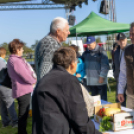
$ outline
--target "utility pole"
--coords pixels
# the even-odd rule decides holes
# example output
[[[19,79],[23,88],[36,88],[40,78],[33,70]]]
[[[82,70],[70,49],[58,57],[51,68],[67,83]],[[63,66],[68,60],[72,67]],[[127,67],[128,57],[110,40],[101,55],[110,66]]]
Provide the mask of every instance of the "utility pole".
[[[117,22],[116,12],[115,1],[116,0],[108,0],[109,8],[109,20],[113,22]],[[116,39],[116,34],[114,34],[112,35],[113,43],[114,43]]]

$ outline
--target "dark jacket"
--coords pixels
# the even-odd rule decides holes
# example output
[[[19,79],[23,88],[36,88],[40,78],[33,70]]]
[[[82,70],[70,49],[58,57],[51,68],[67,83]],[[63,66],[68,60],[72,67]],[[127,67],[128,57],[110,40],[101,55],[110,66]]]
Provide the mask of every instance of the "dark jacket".
[[[87,49],[82,55],[82,59],[85,65],[85,69],[87,78],[87,85],[92,86],[97,86],[107,84],[107,75],[109,68],[109,64],[107,54],[106,52],[101,46],[97,45],[96,46],[94,50],[89,50]],[[104,82],[100,84],[99,81],[99,77],[103,77],[104,78]]]
[[[120,55],[120,47],[119,45],[117,49],[113,54],[113,69],[114,77],[116,80],[117,82],[118,80],[118,79],[120,71],[120,64],[121,60]],[[125,49],[128,45],[127,44],[123,51],[125,50]]]
[[[33,124],[32,133],[33,134],[102,134],[96,130],[94,125],[92,121],[88,118],[88,116],[84,100],[83,99],[82,90],[78,81],[76,77],[72,75],[69,74],[63,67],[59,66],[55,66],[50,72],[41,79],[38,84],[33,94],[32,101],[33,121],[32,126]]]
[[[116,80],[117,81],[119,76],[120,68],[120,47],[116,48],[118,49],[113,53],[113,71],[114,77]]]
[[[124,58],[125,56],[126,66],[127,82],[127,90],[129,94],[134,95],[134,45],[132,45],[134,44],[130,45],[125,49]]]

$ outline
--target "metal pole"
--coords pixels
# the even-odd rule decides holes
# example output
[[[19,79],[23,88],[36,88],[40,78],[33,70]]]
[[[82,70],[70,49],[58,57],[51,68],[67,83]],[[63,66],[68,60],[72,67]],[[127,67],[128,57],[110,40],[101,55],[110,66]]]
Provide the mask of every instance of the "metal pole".
[[[108,52],[109,40],[108,35],[107,33],[108,45],[106,45],[106,49]]]
[[[76,34],[76,43],[78,47],[77,36],[77,32]]]

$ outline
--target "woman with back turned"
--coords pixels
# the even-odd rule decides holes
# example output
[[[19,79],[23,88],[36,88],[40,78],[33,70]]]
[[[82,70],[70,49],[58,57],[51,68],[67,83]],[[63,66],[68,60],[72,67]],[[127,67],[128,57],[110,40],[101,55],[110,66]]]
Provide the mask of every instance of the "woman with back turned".
[[[53,69],[39,81],[33,94],[32,100],[33,119],[32,134],[102,134],[96,130],[93,122],[88,117],[87,111],[83,97],[81,87],[76,77],[72,75],[76,72],[77,64],[77,60],[75,51],[70,48],[64,47],[59,49],[54,53],[53,60],[52,60],[54,64]]]

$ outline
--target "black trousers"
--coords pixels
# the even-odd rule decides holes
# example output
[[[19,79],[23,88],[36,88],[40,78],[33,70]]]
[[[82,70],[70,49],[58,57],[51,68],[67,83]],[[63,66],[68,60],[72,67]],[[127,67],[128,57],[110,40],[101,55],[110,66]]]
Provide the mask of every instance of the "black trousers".
[[[18,98],[17,97],[19,107],[19,111],[18,124],[18,134],[27,134],[26,128],[27,124],[27,121],[29,109],[31,96],[31,93],[24,95]]]
[[[102,100],[108,101],[107,100],[107,86],[105,83],[104,85],[92,86],[88,86],[89,90],[90,89],[92,97],[93,96],[100,95]]]

